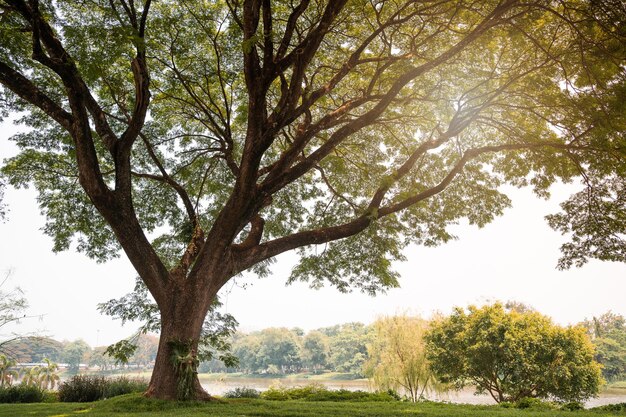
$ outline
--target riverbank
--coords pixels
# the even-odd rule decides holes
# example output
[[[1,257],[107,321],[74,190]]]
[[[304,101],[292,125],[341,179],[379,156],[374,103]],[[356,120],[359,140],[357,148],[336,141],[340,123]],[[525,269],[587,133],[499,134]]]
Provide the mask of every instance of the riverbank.
[[[205,390],[213,395],[220,396],[231,390],[241,387],[252,388],[263,392],[271,387],[281,386],[289,388],[314,384],[320,384],[331,390],[345,389],[352,391],[360,390],[365,391],[374,391],[375,389],[366,378],[356,378],[351,374],[327,372],[318,374],[310,373],[304,373],[284,375],[253,375],[241,373],[202,373],[198,375],[201,383]],[[626,403],[626,381],[617,381],[603,387],[598,396],[587,401],[584,407],[589,408],[610,404]],[[494,405],[495,401],[488,395],[475,396],[473,388],[466,388],[459,391],[452,391],[430,399],[436,401],[460,404],[483,405]],[[149,379],[151,372],[141,371],[143,372],[129,372],[124,375]]]

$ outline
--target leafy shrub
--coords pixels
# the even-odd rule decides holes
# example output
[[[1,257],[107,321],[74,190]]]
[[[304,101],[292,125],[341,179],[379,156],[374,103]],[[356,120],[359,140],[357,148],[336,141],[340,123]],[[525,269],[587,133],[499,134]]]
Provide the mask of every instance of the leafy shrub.
[[[59,388],[59,400],[62,402],[92,402],[104,398],[104,394],[106,382],[106,378],[101,376],[75,375],[69,380],[61,384]]]
[[[62,402],[93,402],[104,398],[108,398],[125,394],[144,391],[147,389],[147,383],[142,380],[119,377],[115,379],[108,379],[102,376],[76,375],[69,380],[61,384],[59,388],[59,400]]]
[[[330,390],[323,386],[319,385],[306,385],[308,386],[291,388],[279,387],[273,387],[261,393],[261,398],[268,400],[282,401],[291,400],[324,401],[395,401],[398,399],[395,396],[387,392],[381,392],[373,393],[362,391],[351,391],[343,389],[337,390]]]
[[[43,402],[46,396],[43,390],[38,387],[30,385],[21,384],[13,386],[0,388],[0,403],[28,403]]]
[[[258,390],[252,388],[244,387],[238,387],[233,390],[227,391],[223,396],[226,398],[260,398],[261,394]]]
[[[545,401],[540,400],[542,399],[526,397],[519,400],[514,403],[514,407],[520,409],[545,410],[552,410],[556,408],[555,404]]]
[[[570,411],[577,411],[582,410],[584,409],[584,405],[582,403],[578,402],[567,402],[569,403],[562,404],[560,408],[561,410]]]
[[[121,376],[121,377],[106,380],[106,386],[104,394],[104,398],[110,398],[121,395],[138,392],[145,392],[148,388],[148,383],[145,379],[135,378],[129,378]]]
[[[622,412],[626,412],[626,402],[621,403],[609,404],[592,408],[592,410],[597,411],[619,412],[622,411]]]

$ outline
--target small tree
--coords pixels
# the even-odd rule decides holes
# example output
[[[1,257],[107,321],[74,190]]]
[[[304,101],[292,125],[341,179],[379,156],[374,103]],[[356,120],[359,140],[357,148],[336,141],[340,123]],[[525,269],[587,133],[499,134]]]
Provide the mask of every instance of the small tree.
[[[34,386],[39,386],[39,380],[41,368],[38,366],[27,368],[22,368],[21,373],[22,371],[21,382],[23,385]]]
[[[302,348],[303,360],[306,366],[315,371],[322,369],[326,366],[329,353],[329,342],[327,336],[318,331],[310,331],[304,338]]]
[[[67,363],[69,371],[72,373],[78,373],[81,361],[85,358],[86,353],[91,351],[90,347],[87,343],[80,339],[73,342],[67,343],[64,347],[62,355],[63,361]]]
[[[553,324],[549,318],[536,312],[507,311],[500,303],[480,307],[470,306],[467,313],[461,308],[456,308],[452,315],[435,323],[427,335],[428,356],[433,370],[443,382],[452,382],[459,388],[467,384],[475,384],[477,394],[488,392],[496,402],[509,401],[513,402],[525,397],[540,398],[550,398],[566,401],[583,401],[595,395],[601,382],[600,365],[593,360],[594,348],[582,327],[563,328]]]
[[[39,367],[38,378],[38,384],[39,388],[44,389],[54,389],[55,385],[59,384],[60,378],[58,372],[59,368],[58,365],[47,358],[42,359],[46,363],[46,367]]]
[[[420,318],[404,316],[395,316],[379,319],[373,324],[374,334],[373,341],[368,347],[369,358],[365,365],[365,373],[379,389],[384,390],[404,391],[407,396],[412,402],[416,402],[427,393],[444,390],[444,386],[438,382],[431,370],[426,354],[424,335],[428,327],[428,323]]]
[[[0,387],[8,386],[12,385],[13,381],[18,378],[18,372],[14,369],[12,369],[16,364],[15,360],[7,357],[6,355],[0,354]]]
[[[586,320],[580,324],[587,329],[587,332],[591,338],[596,349],[595,360],[601,364],[603,377],[608,380],[618,380],[626,377],[626,320],[622,315],[616,314],[610,311],[598,317],[593,316],[591,320]]]
[[[330,336],[329,347],[329,365],[334,371],[354,374],[361,377],[364,363],[367,359],[367,346],[371,339],[370,328],[360,323],[356,322],[354,323],[347,323],[326,329],[319,329]]]
[[[89,367],[98,367],[99,371],[107,371],[111,369],[115,366],[115,359],[106,354],[107,346],[100,346],[98,347],[94,347],[92,351],[89,353],[88,362]]]

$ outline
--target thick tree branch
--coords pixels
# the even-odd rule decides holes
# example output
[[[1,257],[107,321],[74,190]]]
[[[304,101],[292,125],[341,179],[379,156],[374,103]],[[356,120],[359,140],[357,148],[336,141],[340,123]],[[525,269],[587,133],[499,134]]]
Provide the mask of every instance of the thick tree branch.
[[[274,193],[303,175],[315,166],[344,140],[365,127],[374,124],[406,85],[416,78],[438,67],[460,53],[483,34],[493,27],[507,20],[503,17],[517,2],[515,1],[507,1],[498,6],[461,40],[437,57],[419,66],[414,67],[399,77],[374,107],[345,126],[334,132],[328,140],[306,158],[287,170],[287,163],[280,164],[281,172],[276,171],[267,176],[260,187],[263,191],[270,194]]]
[[[51,99],[28,79],[3,62],[0,62],[0,82],[18,96],[24,100],[32,104],[40,109],[58,123],[65,129],[69,131],[72,121],[72,115],[66,111],[57,103]]]
[[[484,154],[508,151],[537,149],[542,148],[551,148],[563,150],[572,149],[568,145],[558,142],[508,144],[488,146],[467,150],[442,180],[436,185],[424,191],[406,198],[399,202],[373,210],[369,210],[355,218],[343,224],[318,229],[299,232],[263,243],[251,249],[240,257],[239,261],[235,264],[236,272],[240,272],[257,263],[293,249],[305,246],[322,244],[356,235],[366,229],[372,222],[403,210],[444,191],[462,170],[468,162]]]

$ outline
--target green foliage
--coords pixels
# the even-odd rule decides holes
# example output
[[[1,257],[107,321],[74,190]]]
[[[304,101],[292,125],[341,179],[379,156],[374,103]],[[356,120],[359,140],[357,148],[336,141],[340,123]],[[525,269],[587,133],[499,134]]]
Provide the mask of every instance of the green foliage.
[[[106,353],[107,347],[102,346],[98,347],[95,347],[90,354],[88,363],[90,367],[97,367],[101,371],[107,371],[114,368],[116,363],[114,359],[107,354]]]
[[[587,184],[587,188],[573,195],[565,202],[561,204],[562,212],[547,216],[548,223],[554,229],[564,234],[571,235],[571,241],[562,245],[561,250],[563,255],[558,264],[559,268],[565,269],[574,265],[580,267],[591,259],[620,262],[626,259],[626,242],[623,238],[626,234],[626,179],[622,173],[611,177],[599,179]]]
[[[170,360],[176,372],[177,380],[177,400],[189,400],[195,398],[195,385],[199,360],[196,353],[193,340],[169,340],[167,342],[171,352]]]
[[[524,398],[556,399],[562,401],[583,401],[597,394],[601,382],[600,367],[593,359],[593,346],[581,327],[562,328],[553,324],[547,317],[535,312],[506,311],[500,303],[480,307],[470,306],[467,313],[458,307],[452,315],[435,323],[427,336],[429,356],[432,368],[442,381],[453,383],[458,387],[471,383],[476,386],[477,393],[488,392],[496,402],[515,402]]]
[[[520,409],[545,410],[552,410],[556,408],[555,404],[536,398],[525,397],[518,400],[514,403],[514,407]],[[567,404],[572,404],[571,402]]]
[[[0,387],[10,386],[15,379],[16,381],[18,377],[18,373],[15,369],[11,369],[16,366],[16,361],[10,358],[3,354],[0,354]]]
[[[569,403],[562,404],[560,407],[561,410],[574,411],[584,410],[584,406],[582,403],[578,402],[567,402]]]
[[[45,357],[56,362],[62,362],[63,343],[46,337],[26,336],[28,337],[20,337],[14,340],[8,341],[2,345],[2,349],[19,362],[28,362],[33,363],[42,362]]]
[[[23,384],[6,387],[0,387],[0,403],[30,403],[43,402],[46,397],[44,390],[36,386]]]
[[[71,373],[78,373],[80,364],[83,363],[87,356],[87,353],[91,351],[91,347],[87,343],[81,339],[75,340],[77,341],[70,342],[64,345],[63,350],[61,354],[61,360],[68,364],[68,371]]]
[[[253,374],[286,374],[298,372],[305,370],[316,373],[329,370],[334,372],[349,373],[353,377],[363,376],[363,365],[368,356],[367,345],[370,340],[370,328],[360,323],[348,323],[331,327],[314,330],[304,335],[296,329],[276,328],[270,328],[248,334],[238,333],[233,337],[233,352],[239,360],[239,367],[242,372]]]
[[[125,364],[129,362],[131,356],[133,356],[136,351],[138,346],[129,340],[123,339],[109,346],[105,349],[104,354],[109,356],[114,359],[116,363],[120,363]]]
[[[593,411],[597,411],[618,412],[626,412],[626,402],[622,402],[622,403],[609,404],[592,408]]]
[[[287,2],[161,1],[155,2],[55,1],[23,2],[2,2],[0,24],[0,117],[19,113],[26,132],[12,137],[20,153],[2,162],[0,186],[34,187],[55,250],[78,250],[101,262],[118,255],[122,246],[164,309],[188,295],[197,309],[189,314],[204,314],[212,300],[194,295],[217,289],[246,269],[264,276],[273,257],[298,248],[299,260],[290,277],[317,287],[329,283],[344,292],[356,288],[371,295],[399,285],[393,262],[403,259],[402,250],[409,244],[437,245],[455,238],[449,228],[463,219],[480,227],[502,214],[511,201],[499,191],[501,185],[532,186],[539,196],[548,196],[550,184],[582,177],[586,190],[573,196],[548,223],[570,237],[559,266],[581,265],[588,259],[625,260],[625,79],[626,40],[623,2],[411,1],[321,1]],[[329,346],[329,362],[357,373],[366,353],[339,346]],[[235,362],[223,337],[207,336],[197,350],[198,358],[220,357],[231,365]],[[127,318],[143,314],[124,309],[123,302],[156,307],[149,299],[139,296],[108,304],[107,313]],[[231,332],[233,321],[227,322],[221,330]],[[149,313],[147,327],[158,323]],[[180,284],[197,280],[197,287]]]
[[[225,392],[223,396],[225,398],[260,398],[261,392],[255,389],[247,387],[236,387],[235,389]]]
[[[105,392],[107,381],[105,377],[101,376],[79,375],[74,375],[72,378],[66,381],[61,384],[58,391],[59,395],[59,400],[62,402],[91,402],[99,400],[105,397]]]
[[[126,377],[120,377],[113,379],[108,379],[102,376],[82,375],[76,375],[61,384],[58,391],[59,401],[64,402],[91,402],[126,394],[139,392],[143,392],[147,389],[148,385],[147,381],[136,379],[130,379]]]
[[[266,400],[279,401],[297,400],[314,401],[341,401],[360,402],[381,401],[388,402],[397,400],[394,396],[386,392],[379,392],[373,393],[362,391],[334,390],[330,390],[321,385],[306,385],[308,386],[291,388],[279,387],[273,387],[261,393],[261,398]]]
[[[374,330],[371,343],[368,347],[368,354],[369,358],[365,364],[365,373],[379,390],[383,391],[402,392],[410,401],[414,402],[423,399],[430,394],[444,392],[447,387],[439,382],[433,373],[426,355],[426,345],[424,336],[428,328],[428,322],[418,317],[403,316],[384,317],[376,321],[372,326]]]
[[[103,398],[110,398],[131,393],[145,392],[148,388],[148,383],[145,379],[122,377],[124,376],[106,380]]]
[[[363,366],[367,358],[367,346],[371,339],[371,329],[365,326],[361,323],[349,323],[318,330],[330,336],[329,345],[329,365],[334,371],[351,373],[356,376],[363,376]]]
[[[118,299],[113,299],[98,305],[99,312],[120,320],[123,324],[130,321],[140,321],[142,325],[136,334],[127,339],[122,340],[107,347],[106,354],[114,358],[117,363],[127,363],[137,351],[138,344],[146,333],[160,331],[161,322],[158,308],[143,282],[137,277],[134,291]],[[221,304],[217,298],[212,304],[204,321],[198,347],[198,360],[203,361],[209,361],[217,359],[223,362],[226,367],[236,367],[238,363],[238,358],[231,353],[232,347],[229,340],[236,330],[238,323],[232,315],[226,313],[222,313],[218,310]]]
[[[251,373],[272,373],[277,374],[294,372],[300,369],[302,364],[300,342],[300,337],[290,330],[285,328],[270,328],[238,338],[233,345],[233,352],[239,359],[240,367],[245,371]]]
[[[60,377],[58,373],[59,369],[59,365],[44,357],[43,361],[46,365],[38,368],[37,375],[37,383],[39,387],[44,390],[50,389],[54,389],[56,385],[60,382]]]
[[[626,379],[626,319],[622,316],[609,311],[598,317],[593,317],[589,320],[586,320],[580,324],[587,329],[587,332],[590,336],[595,347],[595,360],[599,362],[602,366],[602,373],[604,378],[609,381],[614,381]]]
[[[3,404],[0,408],[0,414],[4,417],[24,416],[39,417],[86,415],[97,417],[112,417],[124,415],[138,415],[156,417],[176,416],[195,417],[236,417],[247,416],[280,417],[338,417],[396,417],[400,416],[413,417],[546,417],[568,417],[579,416],[612,417],[622,416],[626,410],[623,404],[598,407],[585,411],[545,410],[531,410],[507,409],[497,406],[485,406],[431,402],[414,403],[397,401],[373,401],[369,402],[333,401],[271,401],[256,399],[239,399],[205,402],[183,402],[152,399],[138,393],[121,396],[90,404],[57,403],[53,404]]]
[[[327,364],[330,352],[329,347],[329,338],[319,331],[311,331],[302,339],[302,363],[311,369],[316,370],[323,369]]]

